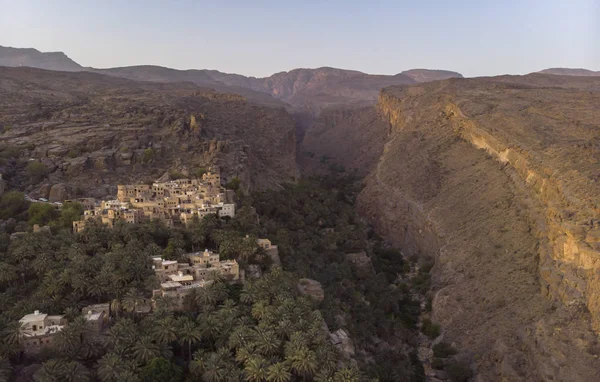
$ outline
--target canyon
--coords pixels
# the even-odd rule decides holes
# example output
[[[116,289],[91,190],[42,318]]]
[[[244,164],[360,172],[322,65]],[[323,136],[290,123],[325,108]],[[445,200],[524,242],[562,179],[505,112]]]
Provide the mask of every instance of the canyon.
[[[390,87],[381,92],[376,112],[390,126],[378,161],[374,162],[358,200],[359,212],[375,225],[376,231],[411,255],[434,258],[432,319],[442,325],[444,341],[454,343],[477,367],[478,380],[541,380],[586,381],[597,380],[599,371],[597,334],[599,327],[598,284],[600,174],[598,165],[600,158],[598,115],[600,82],[594,78],[568,77],[533,74],[529,75],[442,81],[407,87]],[[361,126],[341,122],[324,135],[321,127],[307,130],[306,137],[316,136],[307,150],[317,151],[335,143],[327,137],[335,137],[337,155],[333,160],[352,165],[373,142],[374,131],[365,132],[364,141],[350,138],[361,131]]]
[[[322,174],[337,168],[356,171],[364,185],[357,199],[357,211],[389,242],[425,262],[433,259],[430,318],[441,325],[443,341],[453,344],[476,371],[476,381],[592,381],[600,379],[600,262],[600,78],[586,72],[556,69],[524,76],[505,76],[465,79],[455,72],[411,70],[392,76],[378,76],[331,68],[299,69],[260,79],[211,71],[179,71],[151,66],[108,69],[94,69],[56,63],[65,62],[65,55],[46,55],[36,51],[18,59],[0,61],[1,65],[37,62],[61,72],[30,68],[0,68],[0,144],[18,148],[22,159],[42,162],[50,171],[41,182],[32,182],[13,158],[3,162],[1,169],[10,187],[23,189],[36,196],[111,195],[115,184],[171,176],[174,172],[187,175],[200,168],[219,167],[225,181],[238,177],[247,190],[274,189],[303,175]]]

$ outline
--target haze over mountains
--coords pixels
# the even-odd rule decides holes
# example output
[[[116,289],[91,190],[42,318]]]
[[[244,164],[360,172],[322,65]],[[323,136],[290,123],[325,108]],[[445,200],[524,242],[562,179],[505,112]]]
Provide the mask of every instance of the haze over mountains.
[[[380,88],[395,85],[408,85],[422,82],[463,77],[459,73],[442,70],[412,69],[395,75],[372,75],[357,71],[323,67],[315,69],[295,69],[288,72],[280,72],[265,78],[246,77],[242,75],[224,73],[214,70],[179,70],[157,66],[148,65],[101,69],[83,67],[61,52],[44,53],[32,48],[23,49],[0,46],[0,66],[7,66],[11,67],[26,66],[49,70],[68,71],[88,71],[140,81],[165,82],[191,82],[202,87],[207,87],[219,91],[240,94],[256,102],[271,104],[282,101],[290,105],[293,109],[315,113],[326,107],[350,104],[375,104]]]

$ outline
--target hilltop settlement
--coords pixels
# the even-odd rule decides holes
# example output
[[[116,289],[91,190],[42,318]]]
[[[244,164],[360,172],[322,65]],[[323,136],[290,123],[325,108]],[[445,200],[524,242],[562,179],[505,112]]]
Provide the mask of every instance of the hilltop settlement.
[[[104,224],[113,227],[116,221],[121,220],[131,224],[136,224],[149,220],[158,220],[169,226],[181,223],[187,225],[195,218],[201,219],[210,214],[215,214],[221,218],[226,217],[233,218],[235,214],[235,206],[232,194],[222,187],[220,173],[204,173],[201,179],[181,179],[162,182],[155,182],[151,184],[118,185],[117,199],[98,202],[92,198],[84,198],[76,200],[84,206],[84,214],[81,220],[73,221],[73,230],[78,233],[85,229],[86,222],[92,219],[100,220]]]

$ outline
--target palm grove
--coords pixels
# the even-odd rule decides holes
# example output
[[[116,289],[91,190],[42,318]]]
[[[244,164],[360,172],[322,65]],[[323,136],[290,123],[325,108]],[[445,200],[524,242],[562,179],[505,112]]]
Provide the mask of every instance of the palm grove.
[[[186,228],[169,228],[157,222],[135,225],[119,224],[111,230],[100,224],[90,224],[82,233],[74,234],[67,227],[79,211],[76,205],[57,213],[26,203],[18,193],[8,192],[0,200],[0,218],[14,218],[0,236],[0,381],[16,378],[44,381],[275,381],[414,381],[423,379],[423,370],[414,352],[419,303],[412,299],[413,284],[400,276],[412,268],[396,251],[385,248],[377,238],[369,236],[353,209],[356,182],[352,178],[335,176],[325,179],[303,181],[279,191],[269,191],[243,197],[237,217],[225,221],[210,215]],[[242,286],[218,280],[185,296],[185,311],[173,313],[168,299],[158,298],[151,313],[142,313],[139,308],[147,303],[157,282],[151,267],[151,258],[155,255],[178,261],[183,254],[201,248],[215,249],[224,258],[237,258],[241,265],[256,264],[265,272],[264,277],[248,281]],[[17,319],[35,309],[54,314],[65,314],[70,323],[57,335],[53,346],[34,357],[24,356],[19,340],[23,330]],[[82,305],[109,301],[112,317],[110,327],[99,336],[90,334],[81,312]],[[331,344],[326,326],[331,330],[346,328],[360,350],[354,358],[341,353]],[[297,292],[298,277],[309,277],[322,282],[326,299],[320,303]],[[283,269],[270,267],[269,260],[255,244],[258,236],[267,236],[279,245]],[[372,270],[366,273],[352,268],[345,253],[366,248],[373,259]],[[10,234],[25,224],[50,224],[53,232],[27,233],[11,241]]]

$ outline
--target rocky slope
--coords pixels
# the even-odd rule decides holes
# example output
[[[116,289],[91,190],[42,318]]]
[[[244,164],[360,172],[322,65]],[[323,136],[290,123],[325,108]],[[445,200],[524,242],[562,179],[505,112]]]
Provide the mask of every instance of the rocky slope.
[[[283,108],[258,106],[237,95],[216,93],[190,84],[159,84],[133,81],[83,72],[78,73],[54,72],[28,68],[0,68],[0,124],[2,131],[0,142],[3,148],[16,148],[20,150],[18,160],[4,161],[4,171],[11,186],[23,188],[30,182],[22,167],[23,161],[41,161],[51,173],[39,184],[29,185],[28,191],[46,197],[55,184],[65,196],[86,195],[102,196],[113,193],[118,182],[144,181],[158,178],[166,172],[192,173],[199,168],[220,167],[226,181],[237,175],[247,187],[260,188],[273,187],[296,178],[294,121]]]
[[[600,327],[600,168],[600,91],[600,80],[537,75],[480,79],[452,80],[382,91],[378,105],[379,112],[389,121],[390,133],[382,155],[359,198],[359,210],[374,223],[378,231],[407,252],[436,259],[433,274],[433,318],[442,325],[444,340],[455,344],[477,369],[479,380],[536,381],[591,381],[600,379],[599,349],[597,338]]]
[[[88,71],[140,81],[167,82],[189,82],[221,92],[239,94],[254,102],[269,106],[277,106],[287,103],[296,111],[316,115],[323,109],[328,107],[352,104],[374,104],[380,89],[387,86],[410,84],[457,77],[462,77],[459,73],[439,70],[414,69],[395,75],[371,75],[356,71],[324,67],[315,69],[299,69],[278,73],[266,78],[257,78],[225,73],[214,70],[179,70],[150,65],[103,69],[83,68],[68,58],[62,53],[41,53],[34,49],[24,49],[0,47],[0,66],[26,66],[65,71]]]
[[[573,68],[548,68],[537,73],[546,74],[560,75],[577,76],[600,76],[600,71],[592,71],[587,69]]]

